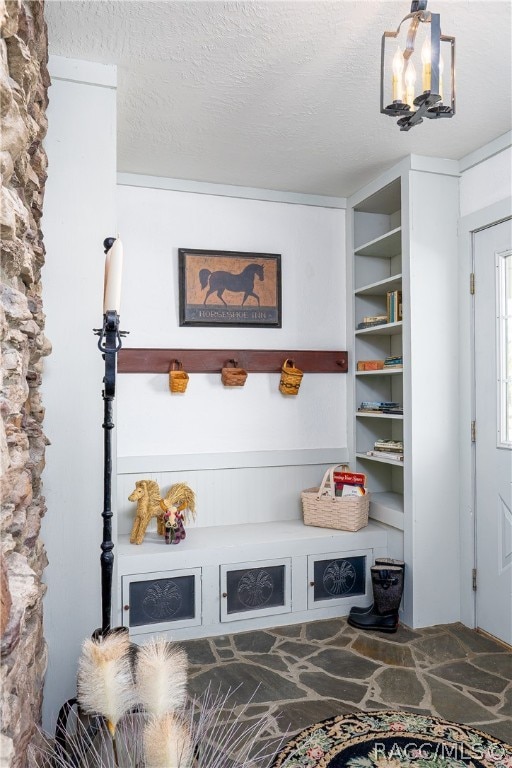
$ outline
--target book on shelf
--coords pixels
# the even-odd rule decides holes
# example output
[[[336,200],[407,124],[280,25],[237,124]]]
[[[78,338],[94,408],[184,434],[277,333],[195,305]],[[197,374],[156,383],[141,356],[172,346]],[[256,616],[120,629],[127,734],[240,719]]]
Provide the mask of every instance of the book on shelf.
[[[368,412],[383,413],[387,412],[391,414],[392,413],[397,413],[402,410],[402,406],[398,403],[392,402],[384,402],[362,401],[358,409],[359,412]]]
[[[384,363],[384,368],[391,367],[403,367],[403,355],[395,355],[393,356],[389,356],[385,358]]]
[[[374,450],[380,450],[390,452],[399,452],[403,453],[403,442],[389,439],[389,440],[380,439],[375,441],[374,446]]]
[[[357,362],[357,371],[364,371],[381,370],[384,368],[385,362],[384,360],[362,360]]]
[[[398,463],[403,462],[403,454],[382,451],[370,450],[366,452],[368,456],[376,458],[385,459],[389,461],[394,461]]]
[[[394,323],[402,320],[402,291],[397,290],[387,292],[387,317],[389,323]]]
[[[370,321],[364,321],[359,322],[357,326],[357,330],[359,330],[367,328],[376,326],[385,325],[387,324],[387,318],[382,319]]]

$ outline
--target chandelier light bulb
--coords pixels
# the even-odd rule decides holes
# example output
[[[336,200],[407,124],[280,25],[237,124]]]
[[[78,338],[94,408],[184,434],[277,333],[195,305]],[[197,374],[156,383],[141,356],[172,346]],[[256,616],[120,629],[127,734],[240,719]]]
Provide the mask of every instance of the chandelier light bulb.
[[[424,41],[421,52],[422,70],[422,83],[423,91],[429,91],[431,88],[431,45],[430,38],[428,35]]]
[[[415,88],[416,78],[416,71],[413,63],[410,60],[406,69],[405,76],[406,96],[405,101],[412,109],[414,105]]]
[[[404,67],[404,57],[399,47],[398,46],[393,58],[392,67],[393,75],[392,82],[393,100],[401,102],[403,97],[402,75]]]

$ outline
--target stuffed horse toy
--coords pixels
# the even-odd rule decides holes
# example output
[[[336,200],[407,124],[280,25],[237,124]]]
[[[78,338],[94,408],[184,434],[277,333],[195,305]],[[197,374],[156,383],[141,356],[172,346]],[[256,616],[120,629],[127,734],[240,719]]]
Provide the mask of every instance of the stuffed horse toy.
[[[181,483],[177,483],[171,487],[165,499],[161,500],[160,504],[163,514],[163,522],[165,529],[165,540],[166,544],[177,544],[186,537],[186,533],[184,523],[189,521],[189,515],[195,520],[195,495],[188,485]]]
[[[136,515],[134,520],[130,537],[131,544],[142,544],[148,524],[153,517],[157,517],[157,529],[159,535],[165,535],[165,530],[160,503],[161,499],[159,486],[157,482],[153,480],[140,480],[136,482],[134,490],[127,499],[132,502],[137,502],[137,506]]]

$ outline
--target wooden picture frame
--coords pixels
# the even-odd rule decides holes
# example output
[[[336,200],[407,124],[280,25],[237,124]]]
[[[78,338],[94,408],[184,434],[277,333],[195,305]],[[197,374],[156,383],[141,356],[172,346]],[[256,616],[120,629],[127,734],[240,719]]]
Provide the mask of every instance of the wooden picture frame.
[[[267,327],[281,329],[281,254],[204,250],[179,248],[179,326]]]

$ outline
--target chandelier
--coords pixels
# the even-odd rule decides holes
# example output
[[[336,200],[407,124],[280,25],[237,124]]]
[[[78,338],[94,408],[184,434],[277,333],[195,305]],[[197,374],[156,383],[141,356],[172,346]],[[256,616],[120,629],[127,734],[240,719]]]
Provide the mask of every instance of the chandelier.
[[[413,0],[410,12],[400,23],[396,31],[383,33],[381,48],[381,89],[380,112],[398,119],[397,123],[403,132],[423,122],[423,118],[434,119],[452,117],[455,113],[455,76],[454,71],[455,49],[455,38],[441,34],[440,15],[426,10],[428,0]],[[410,22],[405,34],[405,22]]]

